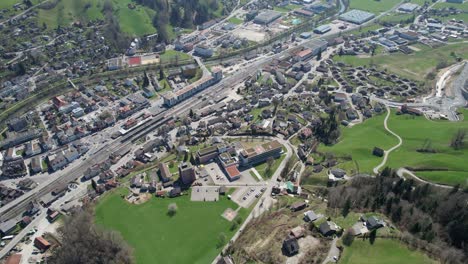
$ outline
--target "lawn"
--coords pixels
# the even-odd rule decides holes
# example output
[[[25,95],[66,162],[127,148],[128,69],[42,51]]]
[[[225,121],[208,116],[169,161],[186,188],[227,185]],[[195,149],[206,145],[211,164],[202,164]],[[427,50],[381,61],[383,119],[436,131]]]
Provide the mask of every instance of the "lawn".
[[[124,238],[134,249],[135,260],[138,264],[155,263],[210,263],[221,250],[217,246],[219,234],[224,233],[228,241],[233,235],[235,231],[230,231],[231,223],[220,216],[226,208],[236,209],[237,205],[223,196],[218,202],[191,202],[188,195],[172,199],[168,198],[162,199],[153,198],[149,201],[140,205],[132,205],[123,200],[119,195],[128,193],[124,188],[105,195],[96,207],[96,222],[100,225],[120,232]],[[171,217],[166,214],[169,203],[176,203],[178,208],[176,215]],[[240,209],[239,214],[244,220],[249,212],[245,209]]]
[[[172,63],[176,61],[177,60],[181,61],[190,60],[191,58],[191,56],[185,53],[173,50],[166,50],[160,57],[161,63],[165,64],[168,63]]]
[[[465,1],[465,2],[461,4],[455,3],[451,3],[443,2],[435,4],[433,7],[435,9],[449,8],[451,7],[468,12],[468,2]]]
[[[350,0],[350,4],[349,9],[357,9],[377,14],[385,11],[389,10],[396,5],[402,1],[398,0],[379,0],[381,1],[373,0]]]
[[[230,23],[238,25],[243,23],[244,21],[241,19],[237,17],[232,17],[228,19],[228,23],[229,21]]]
[[[269,173],[266,172],[267,164],[267,162],[264,162],[254,166],[257,171],[261,176],[263,178],[271,178],[271,176],[275,173],[279,166],[286,156],[286,154],[282,154],[279,158],[275,159],[273,164]]]
[[[468,130],[468,120],[457,122],[442,121],[438,122],[430,121],[422,117],[414,117],[405,115],[397,116],[393,112],[389,122],[389,127],[403,138],[403,143],[401,147],[390,154],[387,165],[393,168],[396,168],[404,166],[419,169],[415,174],[431,181],[448,184],[460,184],[468,185],[468,147],[465,142],[465,147],[460,150],[455,150],[449,146],[453,135],[460,129]],[[426,142],[430,144],[431,148],[435,149],[436,153],[425,153],[417,152]],[[430,171],[435,169],[448,170],[446,171]]]
[[[289,4],[283,7],[281,7],[275,6],[274,9],[276,11],[284,13],[289,13],[287,12],[303,7],[300,5],[293,4]]]
[[[440,61],[446,61],[449,63],[455,63],[455,60],[449,55],[453,51],[464,59],[468,59],[468,50],[465,43],[458,43],[456,44],[446,45],[434,49],[426,46],[420,45],[417,46],[420,50],[409,55],[401,53],[390,54],[378,54],[369,58],[362,58],[355,56],[335,56],[334,60],[343,62],[354,66],[375,65],[383,69],[387,69],[392,72],[411,79],[422,81],[424,81],[427,74],[434,69]]]
[[[386,115],[382,114],[367,120],[364,123],[356,125],[350,128],[343,128],[341,130],[342,134],[338,143],[332,146],[319,145],[318,151],[323,153],[328,152],[334,153],[338,157],[350,155],[355,163],[357,163],[360,172],[364,172],[371,173],[373,168],[379,164],[382,160],[382,158],[372,155],[372,151],[374,147],[379,147],[383,149],[388,149],[398,143],[397,139],[389,134],[384,128],[383,123],[385,116]]]
[[[414,251],[409,249],[405,246],[395,240],[383,239],[377,238],[373,244],[370,244],[369,240],[355,239],[350,247],[345,247],[343,254],[339,262],[341,264],[390,264],[401,263],[422,264],[437,263],[419,251]]]

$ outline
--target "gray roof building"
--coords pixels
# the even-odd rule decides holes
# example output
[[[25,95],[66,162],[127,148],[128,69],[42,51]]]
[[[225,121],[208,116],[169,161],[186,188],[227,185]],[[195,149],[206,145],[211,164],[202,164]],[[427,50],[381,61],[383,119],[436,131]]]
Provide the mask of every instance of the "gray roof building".
[[[355,9],[350,11],[349,11],[339,16],[340,19],[344,21],[360,25],[370,20],[376,16],[372,13],[371,13],[364,11]]]

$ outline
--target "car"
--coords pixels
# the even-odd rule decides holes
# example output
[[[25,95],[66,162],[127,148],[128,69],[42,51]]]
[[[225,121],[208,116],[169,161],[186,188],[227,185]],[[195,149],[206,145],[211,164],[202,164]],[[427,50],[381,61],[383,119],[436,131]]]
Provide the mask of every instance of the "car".
[[[259,193],[254,196],[257,198],[261,197],[260,196],[260,193]]]
[[[246,200],[248,198],[245,196],[244,195],[243,200]]]
[[[264,187],[259,191],[263,192],[268,188]]]
[[[338,257],[337,256],[333,256],[333,258],[336,262],[338,259]]]

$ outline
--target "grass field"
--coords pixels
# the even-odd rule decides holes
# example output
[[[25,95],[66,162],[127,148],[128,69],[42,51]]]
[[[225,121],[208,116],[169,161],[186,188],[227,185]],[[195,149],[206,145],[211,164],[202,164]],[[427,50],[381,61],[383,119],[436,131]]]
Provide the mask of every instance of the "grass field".
[[[241,19],[237,17],[232,17],[228,19],[228,23],[229,21],[230,23],[238,25],[243,23],[244,21]]]
[[[128,193],[123,188],[103,197],[96,209],[96,222],[103,227],[119,231],[127,242],[134,248],[134,255],[138,264],[163,263],[210,263],[221,249],[217,247],[218,237],[223,232],[229,241],[235,231],[230,231],[231,223],[220,216],[228,208],[236,209],[237,205],[225,197],[221,197],[219,202],[191,202],[188,195],[176,198],[157,199],[153,198],[149,201],[140,205],[132,205],[123,200],[119,195]],[[176,215],[171,217],[166,214],[169,203],[176,203],[178,208]],[[239,213],[242,218],[246,218],[248,210],[240,209]]]
[[[405,246],[394,240],[382,239],[377,238],[373,245],[367,240],[356,239],[350,247],[345,247],[343,254],[339,262],[341,264],[395,264],[400,263],[423,264],[437,263],[422,253],[417,251],[412,251]]]
[[[397,144],[397,139],[391,136],[384,128],[383,123],[385,115],[380,115],[367,120],[363,123],[349,128],[341,128],[342,134],[339,142],[332,146],[328,146],[320,145],[318,151],[323,153],[328,152],[332,152],[338,157],[347,155],[351,155],[353,161],[357,162],[360,172],[372,172],[372,169],[381,162],[382,158],[372,155],[372,151],[374,147],[379,147],[383,149],[387,149],[396,144]]]
[[[349,3],[350,1],[349,9],[357,9],[366,11],[371,12],[376,14],[389,10],[400,2],[400,0],[386,0],[382,1],[370,0],[350,0]]]
[[[443,2],[435,4],[433,7],[435,9],[449,8],[451,7],[468,12],[468,2],[465,1],[465,2],[461,4],[455,3],[451,3]]]
[[[385,68],[394,73],[416,80],[423,81],[428,73],[433,70],[440,61],[446,61],[450,63],[455,63],[455,60],[450,56],[450,52],[454,52],[464,59],[468,59],[468,50],[465,43],[458,43],[456,44],[446,45],[435,49],[422,45],[416,45],[420,50],[409,55],[401,53],[390,54],[379,54],[369,58],[362,58],[355,56],[335,56],[334,60],[343,62],[354,66],[375,65],[383,69]]]
[[[460,122],[438,121],[430,121],[422,117],[416,117],[405,115],[398,116],[393,111],[388,123],[390,129],[402,137],[403,145],[389,155],[386,165],[392,168],[408,167],[418,170],[414,173],[419,177],[433,182],[451,185],[460,184],[468,187],[468,145],[458,151],[450,147],[450,142],[454,134],[460,129],[468,130],[468,119]],[[349,128],[343,128],[341,137],[339,142],[332,146],[320,146],[318,151],[323,153],[328,152],[334,153],[338,158],[347,156],[351,156],[352,160],[337,165],[348,171],[359,168],[360,172],[371,173],[373,168],[381,162],[381,158],[372,155],[372,150],[375,145],[386,150],[397,144],[397,139],[385,131],[383,125],[384,115],[372,118],[359,125]],[[416,151],[429,141],[431,148],[435,149],[437,153],[423,153]],[[468,117],[468,110],[463,113]]]
[[[40,26],[44,23],[50,28],[57,28],[57,26],[64,26],[76,21],[80,21],[85,22],[98,19],[103,19],[102,11],[105,0],[89,0],[85,1],[79,0],[61,0],[54,8],[49,10],[39,9],[39,13],[38,17]],[[122,32],[132,35],[136,35],[138,36],[148,34],[155,33],[156,29],[152,25],[152,21],[151,20],[154,14],[154,11],[145,7],[137,5],[135,9],[129,9],[127,4],[134,3],[130,0],[112,0],[115,15],[117,16]]]
[[[255,166],[254,166],[257,171],[261,176],[263,178],[271,178],[271,176],[275,173],[279,166],[286,156],[286,154],[282,154],[279,158],[275,159],[273,164],[269,172],[267,173],[266,169],[267,167],[267,163],[265,162],[259,164]]]
[[[393,168],[405,166],[420,169],[414,174],[431,181],[448,184],[454,184],[458,183],[468,185],[468,145],[461,150],[455,150],[450,147],[450,142],[454,134],[460,129],[464,129],[468,130],[468,120],[457,122],[442,121],[438,122],[430,121],[422,117],[414,117],[405,115],[397,116],[392,113],[389,123],[389,127],[403,138],[403,143],[401,147],[390,154],[387,165]],[[415,151],[424,145],[426,141],[430,142],[432,148],[436,150],[436,153],[422,153]],[[444,169],[449,171],[428,171],[432,169]],[[466,115],[468,111],[464,111]]]

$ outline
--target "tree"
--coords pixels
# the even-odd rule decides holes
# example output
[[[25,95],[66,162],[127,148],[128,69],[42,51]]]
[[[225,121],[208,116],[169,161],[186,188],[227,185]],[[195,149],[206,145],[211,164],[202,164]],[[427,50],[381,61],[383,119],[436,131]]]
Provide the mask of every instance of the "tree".
[[[171,217],[175,216],[176,212],[177,213],[178,208],[176,204],[177,203],[172,203],[168,205],[168,210],[167,215]]]
[[[354,235],[352,233],[351,229],[349,229],[345,231],[343,235],[342,240],[343,244],[347,246],[351,246],[354,240]]]
[[[144,71],[143,79],[143,83],[142,85],[144,88],[149,86],[149,79],[146,71]]]
[[[57,230],[62,239],[60,247],[56,248],[52,256],[48,259],[48,263],[54,264],[71,263],[81,264],[90,263],[112,263],[129,264],[134,263],[131,248],[128,246],[119,233],[98,228],[95,224],[91,210],[86,209],[70,217],[66,217],[64,225]]]
[[[374,244],[376,237],[377,230],[375,229],[371,231],[369,235],[369,240],[370,244]]]
[[[458,150],[462,149],[464,145],[464,142],[467,132],[465,129],[458,129],[453,136],[450,145],[453,149]]]
[[[349,198],[348,198],[345,203],[342,209],[342,213],[343,217],[346,217],[348,215],[351,208],[351,202]]]
[[[218,237],[217,248],[221,248],[222,247],[226,244],[227,240],[227,238],[226,234],[222,232],[223,233],[220,233]]]
[[[159,80],[163,80],[165,77],[163,67],[160,67],[159,72]]]
[[[91,181],[92,188],[96,191],[97,187],[97,184],[95,180],[93,178]]]
[[[267,167],[266,165],[266,170],[265,170],[267,174],[270,174],[271,172],[272,167],[274,163],[274,159],[272,157],[268,157],[267,162],[266,160]]]

